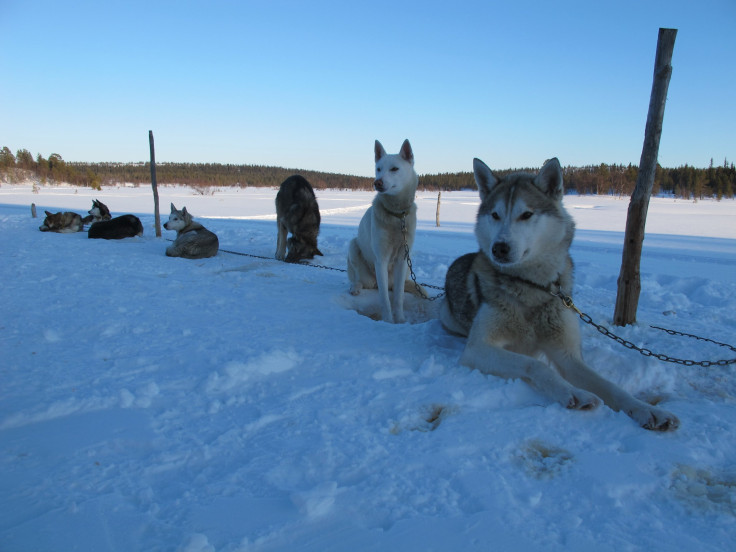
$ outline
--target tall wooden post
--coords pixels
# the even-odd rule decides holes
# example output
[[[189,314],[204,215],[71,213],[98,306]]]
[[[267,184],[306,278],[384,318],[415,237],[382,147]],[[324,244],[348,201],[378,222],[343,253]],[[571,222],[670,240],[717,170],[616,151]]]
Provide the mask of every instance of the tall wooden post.
[[[652,89],[637,182],[629,204],[627,218],[621,268],[618,280],[618,288],[613,323],[622,327],[636,322],[636,315],[641,288],[640,275],[640,265],[647,211],[654,182],[667,93],[672,71],[671,62],[677,30],[659,28]]]
[[[150,157],[151,159],[151,177],[154,200],[155,220],[156,237],[161,237],[160,211],[159,210],[159,199],[157,187],[156,172],[155,151],[153,133],[149,130]]]
[[[440,212],[441,194],[441,190],[440,192],[439,190],[437,199],[436,216],[436,227],[440,227]]]

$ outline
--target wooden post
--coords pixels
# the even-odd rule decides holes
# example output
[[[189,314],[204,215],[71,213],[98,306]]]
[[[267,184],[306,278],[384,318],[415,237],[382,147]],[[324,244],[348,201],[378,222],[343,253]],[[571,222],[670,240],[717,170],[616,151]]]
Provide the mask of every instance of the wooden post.
[[[621,326],[636,323],[636,315],[641,288],[640,275],[640,264],[647,212],[655,177],[667,93],[672,71],[671,62],[677,30],[660,28],[656,53],[653,82],[637,181],[628,209],[621,268],[618,280],[618,288],[613,321],[615,325]]]
[[[151,156],[151,177],[154,200],[155,220],[155,229],[157,237],[161,237],[160,211],[159,210],[159,199],[157,187],[156,172],[155,153],[153,133],[149,129],[150,158]]]
[[[438,194],[436,212],[436,227],[440,227],[440,207],[441,195],[441,191],[439,191]]]
[[[35,203],[32,203],[31,206],[31,210],[32,218],[37,218],[37,214],[36,207]]]

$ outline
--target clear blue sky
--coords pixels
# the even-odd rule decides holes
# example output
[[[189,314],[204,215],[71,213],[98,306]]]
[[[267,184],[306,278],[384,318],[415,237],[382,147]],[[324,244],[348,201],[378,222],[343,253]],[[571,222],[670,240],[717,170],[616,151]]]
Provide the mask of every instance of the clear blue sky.
[[[389,152],[397,152],[404,138],[411,139],[419,173],[470,171],[473,157],[480,157],[493,168],[536,167],[556,155],[564,165],[639,163],[651,87],[658,28],[678,28],[659,161],[668,167],[736,161],[736,0],[496,1],[267,1],[87,1],[0,0],[0,145],[46,156],[56,152],[68,161],[144,161],[149,158],[148,131],[153,129],[158,161],[262,164],[363,175],[373,175],[373,141],[379,139]]]

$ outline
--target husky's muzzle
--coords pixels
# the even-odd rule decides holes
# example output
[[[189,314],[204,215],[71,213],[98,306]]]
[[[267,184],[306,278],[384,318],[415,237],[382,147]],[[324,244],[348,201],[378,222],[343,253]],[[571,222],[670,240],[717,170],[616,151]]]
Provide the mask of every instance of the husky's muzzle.
[[[511,249],[508,243],[500,241],[496,242],[492,245],[492,254],[495,260],[499,263],[505,264],[510,262],[510,251]]]
[[[385,188],[383,180],[379,178],[380,179],[375,180],[374,183],[374,187],[376,191],[380,193],[385,191]]]

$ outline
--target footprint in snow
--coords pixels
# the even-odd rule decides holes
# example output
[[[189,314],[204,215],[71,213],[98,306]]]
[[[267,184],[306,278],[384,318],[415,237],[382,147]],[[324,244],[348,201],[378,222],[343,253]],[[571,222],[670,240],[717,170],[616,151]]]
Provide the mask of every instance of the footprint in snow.
[[[390,430],[391,434],[397,435],[404,430],[427,432],[435,431],[446,417],[453,412],[453,408],[443,405],[437,404],[433,404],[423,408],[417,413],[413,413],[404,417],[401,421],[394,423]]]
[[[568,451],[550,444],[538,439],[534,439],[524,443],[515,454],[515,461],[531,476],[538,479],[550,479],[556,476],[573,461],[573,455]]]

